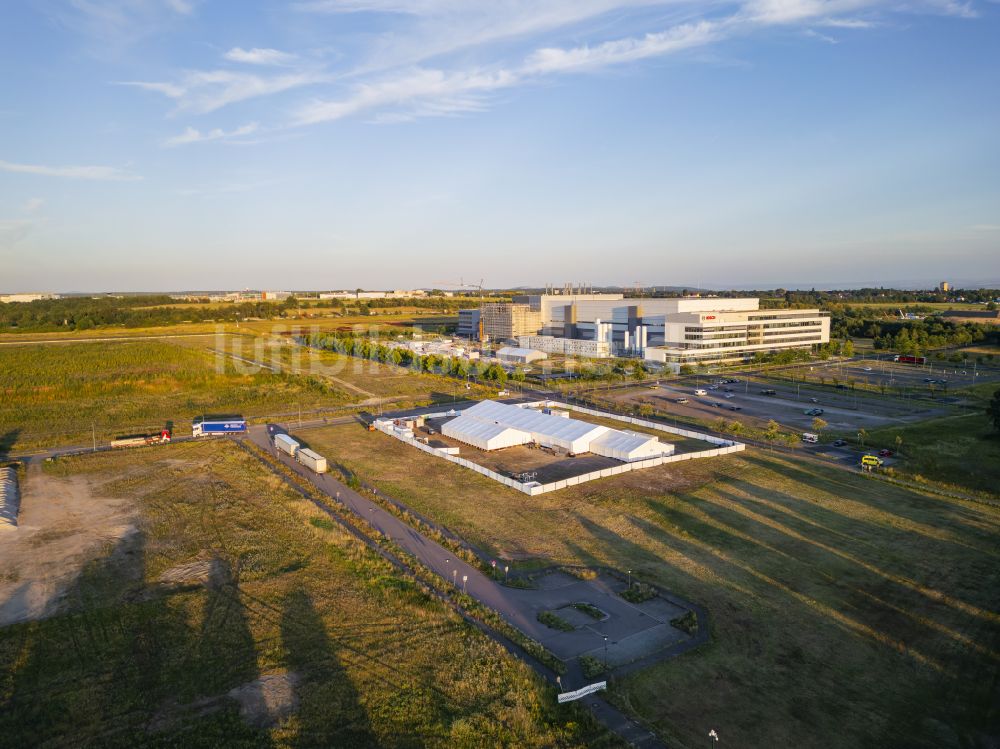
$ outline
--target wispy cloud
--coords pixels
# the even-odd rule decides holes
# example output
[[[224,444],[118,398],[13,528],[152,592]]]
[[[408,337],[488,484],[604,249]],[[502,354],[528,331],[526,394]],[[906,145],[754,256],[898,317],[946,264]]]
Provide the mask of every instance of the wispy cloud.
[[[192,0],[59,0],[52,10],[52,16],[68,29],[96,40],[100,46],[94,48],[94,52],[106,52],[108,47],[121,47],[133,44],[147,36],[168,27],[175,21],[192,15],[197,4]]]
[[[803,32],[805,36],[819,40],[829,44],[838,44],[838,40],[831,36],[817,31],[813,29],[807,29]]]
[[[287,65],[292,63],[297,59],[297,55],[269,48],[256,48],[245,50],[239,47],[234,47],[224,54],[224,59],[234,62],[256,65]]]
[[[0,161],[0,171],[29,174],[43,176],[68,178],[73,179],[112,181],[133,181],[142,179],[142,177],[115,167],[103,166],[53,166],[22,164]]]
[[[165,147],[171,147],[216,141],[232,141],[239,142],[246,137],[259,131],[259,123],[253,122],[227,132],[220,128],[211,129],[204,132],[189,126],[181,133],[166,139],[161,144]]]
[[[45,203],[44,199],[38,197],[34,197],[25,201],[21,208],[22,213],[31,214],[35,213],[43,207]]]
[[[229,105],[255,98],[272,95],[330,80],[329,74],[321,71],[303,70],[273,75],[264,75],[226,70],[194,71],[187,73],[174,82],[123,81],[120,85],[131,86],[162,94],[176,101],[176,110],[201,114],[215,111]]]

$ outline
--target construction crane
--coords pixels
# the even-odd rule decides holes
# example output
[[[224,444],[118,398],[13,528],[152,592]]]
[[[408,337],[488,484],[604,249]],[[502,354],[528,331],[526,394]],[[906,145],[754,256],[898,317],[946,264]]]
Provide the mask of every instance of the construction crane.
[[[436,285],[466,289],[477,289],[479,293],[480,303],[482,303],[484,292],[484,283],[485,279],[480,279],[478,284],[464,282],[464,278],[460,278],[458,282],[448,281],[438,281],[432,282]],[[485,343],[488,339],[485,332],[482,315],[480,315],[478,326],[478,339],[481,343]]]

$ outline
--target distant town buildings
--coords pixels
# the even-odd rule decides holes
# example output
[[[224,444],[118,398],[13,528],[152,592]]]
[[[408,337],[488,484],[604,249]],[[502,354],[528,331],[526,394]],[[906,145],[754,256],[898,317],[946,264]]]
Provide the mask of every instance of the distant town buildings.
[[[420,289],[410,290],[372,291],[343,291],[323,292],[319,294],[319,299],[324,300],[340,299],[357,300],[395,299],[416,298],[426,296],[427,292]]]
[[[58,294],[52,293],[17,293],[6,295],[0,295],[0,302],[5,303],[27,303],[35,301],[58,299],[62,297]]]
[[[938,291],[942,293],[948,293],[952,288],[948,281],[941,281],[938,286]]]

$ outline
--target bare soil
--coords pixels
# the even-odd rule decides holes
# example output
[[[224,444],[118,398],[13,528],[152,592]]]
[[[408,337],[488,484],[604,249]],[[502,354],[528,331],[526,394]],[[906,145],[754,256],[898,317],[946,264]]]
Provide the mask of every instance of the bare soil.
[[[0,550],[0,626],[49,616],[56,611],[63,592],[81,571],[86,563],[98,556],[105,550],[136,531],[134,506],[127,501],[96,496],[87,477],[57,478],[44,474],[38,461],[30,463],[21,491],[21,503],[17,530],[5,534]]]

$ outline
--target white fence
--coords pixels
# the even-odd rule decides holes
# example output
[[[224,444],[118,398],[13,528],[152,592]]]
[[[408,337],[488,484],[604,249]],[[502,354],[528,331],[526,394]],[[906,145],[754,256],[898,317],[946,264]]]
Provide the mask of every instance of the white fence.
[[[404,436],[394,429],[392,420],[380,419],[375,421],[375,427],[380,431],[427,453],[472,470],[497,482],[532,496],[558,490],[597,479],[680,461],[719,456],[745,450],[745,444],[705,434],[632,417],[572,405],[555,401],[545,401],[525,405],[564,408],[599,417],[704,441],[717,446],[712,449],[665,456],[620,465],[545,484],[534,482],[521,482],[486,468],[476,463],[423,443],[410,436]],[[426,415],[426,419],[448,416],[447,412]]]

